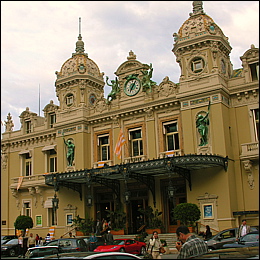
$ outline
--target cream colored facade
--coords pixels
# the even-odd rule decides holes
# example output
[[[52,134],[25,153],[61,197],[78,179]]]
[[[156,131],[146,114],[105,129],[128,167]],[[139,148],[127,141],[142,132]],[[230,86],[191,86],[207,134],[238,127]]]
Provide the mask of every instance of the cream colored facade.
[[[72,174],[93,169],[97,169],[100,161],[106,163],[108,169],[116,165],[128,165],[165,158],[173,149],[174,157],[186,158],[185,155],[201,156],[216,155],[228,159],[228,167],[208,167],[200,161],[198,166],[190,169],[190,181],[174,171],[168,174],[153,173],[155,192],[148,188],[150,179],[145,179],[145,172],[136,179],[130,178],[127,184],[131,192],[130,204],[123,206],[128,213],[129,228],[128,233],[135,233],[136,228],[137,206],[144,207],[151,205],[163,211],[163,219],[166,227],[164,232],[174,232],[177,224],[170,220],[171,203],[167,196],[167,190],[170,178],[177,190],[175,194],[175,203],[188,202],[195,203],[200,207],[202,214],[198,227],[203,230],[207,223],[214,231],[239,225],[242,218],[246,218],[249,225],[258,225],[259,217],[259,156],[258,145],[259,101],[258,83],[259,49],[253,45],[241,55],[242,68],[234,70],[229,57],[232,48],[223,32],[203,10],[201,1],[193,1],[193,11],[174,36],[173,52],[181,69],[180,81],[176,84],[165,77],[162,82],[152,86],[151,91],[143,88],[142,79],[145,71],[150,72],[149,65],[141,63],[131,50],[125,62],[118,66],[115,75],[118,80],[120,89],[109,102],[104,96],[105,76],[100,70],[98,66],[84,51],[84,43],[80,34],[76,43],[76,51],[61,67],[56,73],[57,77],[55,84],[59,104],[55,105],[52,101],[44,107],[44,118],[27,109],[20,114],[21,128],[17,131],[12,131],[12,117],[8,115],[1,145],[2,150],[1,189],[1,234],[14,234],[13,223],[19,214],[30,215],[34,221],[32,232],[44,237],[48,232],[50,227],[55,224],[55,237],[59,237],[70,229],[70,219],[78,215],[84,218],[86,214],[95,219],[105,217],[105,209],[115,210],[116,204],[113,179],[101,184],[97,182],[90,184],[74,182]],[[54,176],[65,176],[67,171],[68,183],[60,186],[57,195],[59,199],[59,207],[57,211],[57,224],[54,220],[52,201],[55,192],[53,186],[47,185],[45,177],[50,174]],[[208,111],[210,101],[208,141],[206,145],[200,146],[200,138],[196,125],[198,114],[205,115]],[[67,165],[66,149],[63,138],[70,139],[75,146],[75,156],[72,167]],[[127,143],[122,147],[122,160],[115,157],[114,150],[121,128]],[[139,81],[134,89],[127,89],[128,76],[135,74]],[[124,201],[125,182],[120,178],[118,188],[120,202]],[[89,208],[86,201],[90,193],[93,197],[93,205]],[[203,215],[206,207],[212,211],[207,215]],[[170,145],[169,140],[175,140]]]

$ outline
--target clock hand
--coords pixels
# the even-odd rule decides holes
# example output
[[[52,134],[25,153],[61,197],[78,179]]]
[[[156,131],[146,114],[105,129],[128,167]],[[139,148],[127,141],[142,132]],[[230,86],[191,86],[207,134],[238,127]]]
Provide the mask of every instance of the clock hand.
[[[135,82],[131,84],[130,88],[130,92],[134,89],[135,85]]]

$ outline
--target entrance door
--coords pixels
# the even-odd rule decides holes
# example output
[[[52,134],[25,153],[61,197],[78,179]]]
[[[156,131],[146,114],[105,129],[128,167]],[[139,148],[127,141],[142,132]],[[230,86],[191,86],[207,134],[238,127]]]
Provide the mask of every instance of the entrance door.
[[[179,221],[174,220],[172,211],[176,205],[181,204],[179,203],[184,203],[187,201],[186,194],[186,189],[185,180],[182,178],[174,178],[174,181],[173,181],[176,192],[175,191],[175,196],[174,198],[170,200],[168,196],[168,192],[169,180],[162,180],[161,183],[161,192],[164,203],[164,210],[163,208],[164,214],[164,222],[166,230],[164,231],[171,233],[175,233],[177,228],[180,224]]]
[[[148,200],[146,199],[132,199],[129,206],[128,217],[128,225],[129,225],[128,229],[128,233],[131,234],[136,234],[138,229],[144,224],[144,218],[143,214],[138,211],[139,208],[143,208],[147,207],[148,203]]]

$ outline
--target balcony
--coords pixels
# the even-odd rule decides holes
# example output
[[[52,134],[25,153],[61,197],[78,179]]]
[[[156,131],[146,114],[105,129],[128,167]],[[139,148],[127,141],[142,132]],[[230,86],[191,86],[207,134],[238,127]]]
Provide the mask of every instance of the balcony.
[[[23,176],[22,182],[20,186],[20,189],[26,189],[30,187],[41,186],[48,186],[46,185],[45,184],[45,179],[44,174],[38,174],[40,175]],[[10,189],[16,189],[18,185],[19,181],[19,177],[15,177],[17,178],[11,178],[12,184],[10,185]]]
[[[99,168],[101,168],[105,166],[105,165],[110,166],[114,165],[113,164],[112,160],[109,160],[105,161],[101,161],[95,162],[93,163],[93,167],[94,169]]]
[[[258,160],[259,158],[258,142],[251,142],[253,143],[249,143],[241,144],[241,152],[240,159],[242,160],[247,159],[254,160]]]
[[[160,159],[163,158],[177,156],[181,156],[181,150],[173,150],[171,151],[167,151],[159,153],[159,157]]]
[[[124,163],[132,163],[145,161],[147,160],[147,156],[145,155],[139,155],[141,156],[128,157],[124,159]]]

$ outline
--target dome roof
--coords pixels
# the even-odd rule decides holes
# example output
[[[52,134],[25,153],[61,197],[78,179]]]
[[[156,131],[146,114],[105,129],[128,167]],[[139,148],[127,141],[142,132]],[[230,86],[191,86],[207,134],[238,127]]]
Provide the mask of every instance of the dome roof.
[[[57,81],[66,77],[78,75],[86,75],[91,76],[103,81],[103,73],[100,73],[99,67],[97,65],[94,61],[89,58],[88,59],[88,54],[84,52],[84,43],[82,40],[81,34],[79,34],[78,39],[76,43],[76,50],[75,48],[76,53],[73,53],[71,58],[64,62],[64,63],[61,68],[60,72],[56,71],[57,79]]]
[[[190,13],[190,18],[186,20],[180,28],[178,32],[173,34],[175,42],[180,41],[182,41],[190,39],[207,34],[218,35],[226,38],[226,40],[229,38],[225,37],[222,31],[210,16],[206,15],[202,7],[202,1],[193,1],[193,13]]]

